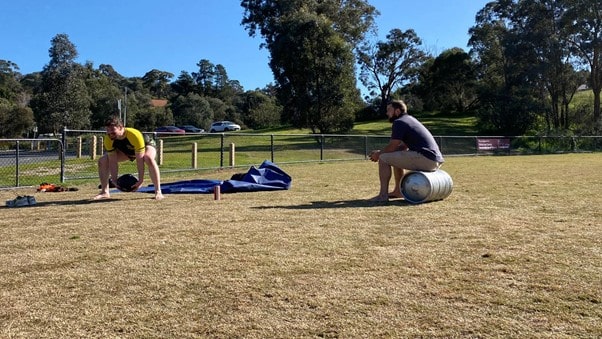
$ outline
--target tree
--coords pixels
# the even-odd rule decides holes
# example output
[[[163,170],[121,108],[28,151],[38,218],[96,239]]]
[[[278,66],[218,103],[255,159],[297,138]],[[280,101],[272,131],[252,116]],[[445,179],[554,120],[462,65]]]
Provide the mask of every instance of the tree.
[[[20,84],[22,85],[27,97],[26,101],[24,102],[29,103],[34,93],[37,93],[42,86],[42,77],[41,72],[35,72],[29,74],[23,75],[20,79]]]
[[[28,96],[24,88],[20,82],[22,75],[18,72],[19,68],[15,63],[5,60],[0,60],[0,137],[20,137],[24,132],[29,131],[34,124],[32,110],[27,106]]]
[[[85,68],[74,62],[78,54],[75,46],[71,42],[66,34],[58,34],[51,41],[51,46],[49,50],[50,62],[44,68],[42,72],[42,85],[32,101],[32,105],[40,131],[57,133],[65,126],[74,129],[89,128],[91,112],[89,108],[90,102],[85,83]]]
[[[118,113],[118,100],[122,100],[122,106],[124,107],[123,93],[118,81],[124,82],[124,78],[119,75],[115,72],[107,72],[113,68],[107,65],[102,65],[96,71],[91,64],[86,64],[85,70],[86,72],[85,80],[87,92],[90,99],[90,109],[91,113],[90,120],[90,126],[94,129],[100,129],[104,128],[104,123],[107,117]]]
[[[594,94],[594,110],[593,114],[596,133],[602,131],[601,101],[600,97],[602,89],[602,5],[599,0],[563,0],[566,9],[560,21],[566,38],[571,50],[581,63],[589,68],[590,74],[589,84]]]
[[[22,136],[24,131],[29,131],[34,124],[32,110],[28,107],[19,107],[15,105],[4,104],[4,99],[0,99],[0,137],[14,138]]]
[[[221,99],[213,97],[206,97],[205,99],[209,104],[212,114],[213,120],[230,120],[236,122],[240,121],[239,117],[235,113],[237,112],[232,107],[222,101]]]
[[[517,135],[522,134],[533,127],[537,115],[544,115],[545,105],[542,100],[540,79],[541,75],[533,65],[538,65],[537,53],[530,48],[517,29],[517,22],[513,21],[516,10],[516,4],[509,0],[488,3],[476,16],[476,26],[470,29],[471,37],[469,43],[472,48],[471,52],[478,64],[479,84],[478,93],[480,105],[477,114],[481,131],[489,133]]]
[[[177,96],[182,95],[186,95],[195,92],[196,83],[192,75],[188,72],[182,71],[181,73],[175,81],[171,83],[173,93]]]
[[[217,98],[227,105],[233,105],[237,102],[237,97],[245,93],[238,81],[229,79],[226,69],[223,65],[219,64],[216,65],[206,59],[202,59],[196,65],[200,67],[198,72],[193,72],[191,77],[186,74],[181,74],[175,85],[176,90],[180,92],[185,91],[189,91],[193,88],[196,93],[203,96]]]
[[[120,87],[124,86],[126,82],[126,78],[124,77],[116,71],[114,69],[111,65],[105,64],[101,64],[98,68],[98,72],[103,75],[107,77],[112,82]]]
[[[595,109],[597,100],[599,106],[599,89],[596,96],[596,86],[602,87],[602,72],[596,77],[596,72],[602,62],[602,11],[599,1],[589,0],[535,0],[529,1],[505,0],[490,2],[477,16],[477,25],[471,29],[471,40],[472,52],[479,62],[482,79],[481,103],[489,109],[480,111],[498,114],[496,120],[488,114],[481,116],[481,122],[488,123],[492,121],[507,122],[514,126],[518,120],[526,128],[537,127],[535,117],[540,116],[545,121],[546,132],[558,131],[562,132],[572,127],[569,104],[579,85],[579,68],[590,66],[590,85],[594,93],[594,126],[599,126],[599,110]],[[516,111],[502,113],[509,107],[516,107]]]
[[[438,95],[431,90],[435,87],[432,71],[433,65],[436,59],[432,56],[428,56],[417,70],[417,74],[415,80],[402,87],[398,88],[393,94],[393,97],[402,98],[407,105],[413,111],[425,111],[423,110],[434,111],[440,109],[440,101]],[[382,101],[379,96],[372,99],[372,107],[380,107]]]
[[[10,61],[6,60],[0,60],[0,98],[5,99],[16,106],[18,103],[25,104],[22,102],[23,88],[20,82],[21,74],[17,71],[19,71],[19,67],[14,63]]]
[[[249,32],[249,36],[256,36],[258,32],[265,40],[264,46],[268,48],[278,39],[283,28],[282,21],[288,17],[302,12],[307,13],[312,13],[325,18],[332,22],[334,28],[343,38],[349,44],[354,47],[364,38],[366,32],[374,26],[374,17],[379,12],[365,0],[247,0],[241,0],[241,5],[245,11],[242,23]]]
[[[379,41],[374,45],[366,44],[359,50],[358,57],[361,69],[360,76],[360,80],[364,86],[370,90],[372,96],[380,95],[381,101],[379,112],[385,113],[387,103],[395,89],[406,84],[415,78],[420,65],[427,59],[427,55],[419,47],[422,43],[414,31],[410,29],[403,32],[398,29],[392,29],[386,37],[386,41]]]
[[[149,90],[153,98],[159,98],[164,99],[170,97],[170,79],[174,76],[172,73],[153,69],[145,74],[142,78],[144,86]]]
[[[533,84],[541,89],[540,100],[546,104],[545,117],[547,130],[565,130],[569,128],[568,102],[566,102],[575,92],[579,86],[576,82],[576,73],[571,63],[571,54],[566,41],[560,20],[566,9],[561,1],[549,0],[536,0],[534,1],[520,1],[515,5],[511,18],[513,25],[512,33],[517,35],[521,48],[532,53],[533,62],[530,68],[533,74],[532,79],[539,79]]]
[[[304,16],[295,16],[285,23],[289,30],[283,37],[275,42],[272,48],[272,60],[271,64],[279,89],[280,102],[287,108],[284,115],[292,125],[301,128],[309,128],[315,133],[322,133],[343,132],[351,129],[353,125],[355,108],[354,96],[359,97],[355,84],[355,78],[353,72],[353,56],[346,44],[339,35],[335,34],[330,24],[322,19],[311,14]]]
[[[216,93],[220,93],[228,87],[230,82],[227,72],[224,66],[220,64],[218,64],[215,68],[215,73],[213,81],[213,92]]]
[[[174,125],[174,118],[171,110],[169,106],[161,107],[153,107],[151,104],[152,97],[147,91],[141,90],[128,92],[127,121],[129,126],[133,126],[140,130],[145,131],[154,130],[157,126],[170,125]]]
[[[205,128],[209,126],[213,120],[213,112],[209,103],[206,99],[198,94],[192,92],[185,95],[178,96],[172,103],[172,109],[175,122],[178,125],[186,125],[188,124]]]
[[[476,67],[468,54],[459,48],[452,48],[441,53],[434,61],[431,67],[430,72],[432,79],[432,87],[429,88],[431,93],[438,102],[437,108],[443,110],[460,113],[465,113],[471,110],[478,101],[476,94]]]
[[[323,132],[345,131],[352,128],[355,109],[359,100],[359,94],[355,84],[353,50],[368,29],[372,26],[375,9],[364,0],[349,0],[345,1],[329,0],[322,1],[280,0],[241,0],[241,6],[246,10],[242,22],[252,37],[259,32],[266,42],[262,46],[267,47],[271,56],[270,67],[274,75],[281,104],[286,108],[283,113],[285,120],[297,127],[308,127],[314,132]]]
[[[33,112],[28,105],[30,96],[20,81],[24,78],[19,72],[19,68],[15,63],[5,60],[0,60],[0,137],[18,137],[31,130],[34,125]]]
[[[245,93],[241,110],[244,114],[244,121],[247,126],[254,129],[261,129],[279,126],[282,111],[282,107],[277,103],[274,97],[266,95],[266,94],[260,91],[255,90]]]
[[[426,110],[433,111],[437,110],[454,113],[465,113],[474,111],[479,102],[476,91],[477,79],[477,67],[470,55],[460,48],[456,47],[444,51],[435,58],[430,57],[420,66],[416,80],[406,86],[395,95],[403,96],[409,106],[415,107],[421,107]]]
[[[210,96],[213,94],[215,75],[216,77],[216,69],[215,65],[206,59],[202,59],[196,64],[199,68],[199,72],[193,72],[192,75],[193,78],[198,87],[198,94],[206,96]]]

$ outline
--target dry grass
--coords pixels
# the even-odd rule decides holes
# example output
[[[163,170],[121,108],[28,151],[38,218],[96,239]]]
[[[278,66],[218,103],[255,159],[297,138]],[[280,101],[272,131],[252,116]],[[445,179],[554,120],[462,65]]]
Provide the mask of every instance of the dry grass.
[[[185,338],[202,337],[330,337],[525,337],[602,337],[602,197],[601,154],[515,157],[480,157],[450,158],[443,168],[454,177],[454,193],[443,201],[411,206],[398,199],[389,203],[370,203],[363,200],[376,194],[376,164],[365,162],[287,165],[281,167],[293,177],[293,188],[289,191],[224,194],[222,201],[212,201],[212,195],[168,195],[164,201],[156,202],[149,193],[115,194],[113,200],[93,203],[87,200],[97,192],[95,185],[81,186],[78,192],[35,194],[39,203],[36,207],[1,208],[0,233],[0,338],[67,337]],[[19,194],[34,194],[32,189],[0,191],[2,202]],[[208,179],[228,179],[231,171],[201,175]]]

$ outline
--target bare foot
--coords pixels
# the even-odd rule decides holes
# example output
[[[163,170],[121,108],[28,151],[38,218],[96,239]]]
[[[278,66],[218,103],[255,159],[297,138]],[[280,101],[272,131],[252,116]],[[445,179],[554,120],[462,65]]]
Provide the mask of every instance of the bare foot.
[[[164,195],[163,197],[162,192],[156,192],[155,195],[155,200],[160,200],[164,199]]]
[[[102,193],[102,192],[100,193],[93,198],[93,200],[97,200],[108,199],[110,198],[110,193],[106,192],[108,193]]]
[[[389,197],[385,195],[386,196],[379,195],[374,197],[370,199],[369,200],[369,201],[376,202],[385,202],[389,200]]]
[[[394,192],[390,192],[388,195],[389,198],[401,198],[403,197],[401,193],[402,192],[392,191]]]

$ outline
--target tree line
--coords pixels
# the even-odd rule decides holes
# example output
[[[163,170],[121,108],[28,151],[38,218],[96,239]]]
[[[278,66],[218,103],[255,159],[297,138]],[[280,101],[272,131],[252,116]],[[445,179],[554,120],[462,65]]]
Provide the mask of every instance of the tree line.
[[[127,109],[127,124],[143,130],[153,130],[156,126],[190,124],[206,129],[213,120],[231,120],[254,130],[285,125],[309,129],[314,133],[344,133],[350,131],[356,121],[381,118],[388,99],[397,98],[405,99],[413,112],[434,111],[450,115],[477,116],[479,133],[515,135],[530,133],[549,134],[597,134],[601,131],[600,94],[602,87],[602,4],[597,0],[493,0],[476,14],[474,26],[470,28],[469,52],[456,47],[435,55],[427,52],[415,30],[392,29],[382,41],[375,38],[377,9],[364,0],[240,0],[244,11],[241,23],[250,36],[260,36],[270,55],[269,65],[275,81],[261,89],[246,91],[237,80],[230,79],[224,66],[205,59],[198,61],[196,73],[183,71],[176,77],[171,73],[154,69],[139,77],[123,77],[111,65],[74,62],[79,53],[67,34],[57,34],[50,43],[48,64],[39,72],[22,75],[17,64],[7,60],[0,60],[0,137],[20,137],[37,127],[39,133],[56,133],[66,126],[71,129],[101,129],[105,118],[121,108]],[[584,85],[591,90],[592,100],[573,101],[578,89]],[[358,86],[358,82],[370,91],[363,98]],[[157,105],[154,99],[161,99],[168,105]]]

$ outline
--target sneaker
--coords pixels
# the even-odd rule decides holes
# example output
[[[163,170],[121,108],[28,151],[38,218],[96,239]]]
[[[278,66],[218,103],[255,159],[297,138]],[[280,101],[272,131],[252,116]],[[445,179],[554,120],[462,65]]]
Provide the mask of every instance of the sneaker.
[[[32,206],[37,204],[35,203],[37,203],[35,197],[33,196],[27,196],[28,201],[28,205]]]
[[[12,200],[7,200],[6,202],[6,206],[9,207],[15,207],[15,199],[10,199]]]
[[[28,197],[24,196],[18,196],[14,201],[14,207],[20,207],[27,206],[29,205],[29,201]]]

